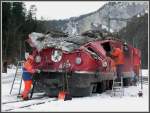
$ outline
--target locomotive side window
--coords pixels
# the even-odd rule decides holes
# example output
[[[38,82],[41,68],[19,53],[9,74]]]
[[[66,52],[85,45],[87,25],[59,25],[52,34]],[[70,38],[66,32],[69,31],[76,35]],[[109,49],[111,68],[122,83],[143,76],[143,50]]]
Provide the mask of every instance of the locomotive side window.
[[[109,42],[107,42],[102,44],[101,44],[106,52],[110,52],[111,51],[111,47]]]

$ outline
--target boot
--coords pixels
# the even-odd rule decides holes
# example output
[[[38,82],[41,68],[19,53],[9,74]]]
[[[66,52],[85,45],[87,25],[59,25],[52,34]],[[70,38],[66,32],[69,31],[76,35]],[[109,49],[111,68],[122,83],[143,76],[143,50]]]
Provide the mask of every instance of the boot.
[[[22,99],[24,100],[28,100],[30,98],[28,96],[29,92],[28,91],[24,91],[21,95]]]
[[[32,84],[32,80],[28,80],[24,81],[24,83],[25,85],[23,93],[22,92],[21,96],[23,100],[28,100],[29,99],[28,95],[30,91]]]

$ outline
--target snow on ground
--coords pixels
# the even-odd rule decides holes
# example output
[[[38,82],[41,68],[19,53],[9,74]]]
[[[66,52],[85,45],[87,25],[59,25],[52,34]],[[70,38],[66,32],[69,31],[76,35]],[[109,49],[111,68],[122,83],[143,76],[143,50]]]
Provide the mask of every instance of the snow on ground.
[[[59,100],[55,101],[52,101],[56,98],[43,99],[43,98],[39,100],[32,100],[15,103],[7,104],[9,105],[5,104],[6,105],[1,104],[1,108],[3,112],[4,111],[11,108],[13,108],[15,109],[11,111],[24,111],[28,112],[33,111],[42,111],[40,112],[46,111],[44,112],[53,111],[68,111],[66,112],[74,111],[78,112],[79,111],[109,111],[138,111],[148,111],[149,105],[149,99],[148,84],[144,84],[143,87],[143,97],[138,97],[138,93],[140,90],[140,84],[137,86],[124,87],[124,96],[122,97],[117,96],[113,97],[111,95],[111,91],[109,90],[101,94],[93,94],[92,96],[79,98],[73,98],[72,100],[66,101]],[[18,87],[12,91],[12,95],[9,94],[13,78],[15,73],[15,69],[8,69],[8,74],[2,73],[1,80],[1,88],[2,90],[1,95],[2,103],[5,102],[10,101],[17,100],[16,94],[17,96],[19,87]],[[44,102],[42,101],[47,101],[43,104],[35,105],[33,105],[29,107],[21,108],[17,109],[18,107],[26,105],[33,103],[40,102]],[[147,75],[148,78],[148,70],[142,70],[142,74]],[[34,94],[34,96],[41,95],[39,94]],[[19,79],[16,80],[19,82]],[[50,102],[47,100],[51,100]]]
[[[149,74],[148,70],[146,69],[142,69],[142,75],[144,76],[148,76]]]

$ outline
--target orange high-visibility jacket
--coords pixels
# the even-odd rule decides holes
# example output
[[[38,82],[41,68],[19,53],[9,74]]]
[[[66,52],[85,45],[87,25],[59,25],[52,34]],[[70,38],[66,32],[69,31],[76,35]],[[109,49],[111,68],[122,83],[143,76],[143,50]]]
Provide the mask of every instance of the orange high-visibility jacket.
[[[33,64],[31,60],[32,59],[27,59],[27,60],[24,64],[23,66],[27,71],[31,73],[35,73],[35,70],[33,68]]]
[[[112,53],[112,57],[113,56],[116,58],[114,60],[116,65],[120,64],[124,64],[124,58],[123,51],[119,48],[115,48]]]

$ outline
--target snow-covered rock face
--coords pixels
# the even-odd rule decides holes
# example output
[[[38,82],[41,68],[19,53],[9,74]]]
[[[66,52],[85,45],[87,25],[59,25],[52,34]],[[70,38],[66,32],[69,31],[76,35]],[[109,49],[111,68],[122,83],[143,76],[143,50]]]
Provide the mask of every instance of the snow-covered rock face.
[[[34,33],[29,34],[29,36],[28,43],[29,43],[31,47],[35,48],[39,51],[40,51],[45,48],[55,48],[70,52],[73,51],[73,50],[78,48],[82,45],[90,41],[92,41],[96,39],[97,38],[93,38],[86,36],[76,35],[76,34],[66,37],[56,37],[58,38],[53,37],[53,35],[51,33],[47,34],[45,34],[33,32]]]
[[[73,22],[75,21],[70,20],[67,24],[67,27],[65,31],[66,32],[72,36],[77,35],[78,34],[77,27],[77,23]]]
[[[93,29],[93,25],[94,25],[94,29],[97,25],[97,29],[104,29],[102,28],[98,28],[101,26],[105,26],[104,30],[105,29],[108,30],[109,22],[109,21],[108,17],[113,18],[120,18],[123,20],[110,20],[110,28],[111,32],[116,32],[120,30],[122,28],[126,26],[127,22],[128,21],[122,19],[129,19],[139,14],[142,15],[148,12],[148,2],[140,1],[127,1],[123,2],[109,2],[109,3],[104,5],[103,7],[98,10],[94,12],[93,13],[78,17],[72,19],[71,17],[70,20],[67,24],[66,32],[67,32],[71,35],[76,34],[74,33],[80,34],[86,31]]]

